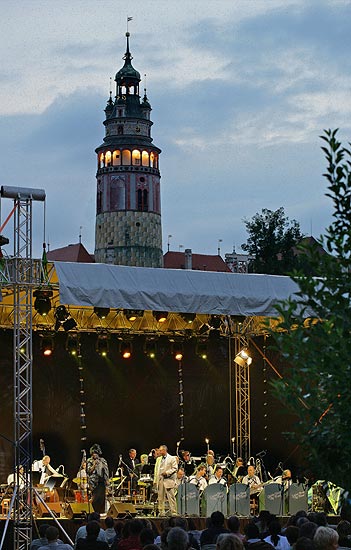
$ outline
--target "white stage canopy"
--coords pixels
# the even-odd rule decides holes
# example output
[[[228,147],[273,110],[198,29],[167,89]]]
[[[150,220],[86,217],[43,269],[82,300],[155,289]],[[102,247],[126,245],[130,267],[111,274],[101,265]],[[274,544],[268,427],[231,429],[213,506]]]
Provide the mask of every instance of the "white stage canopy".
[[[105,264],[88,264],[68,262],[54,262],[59,282],[60,303],[70,305],[160,311],[249,316],[275,316],[277,313],[273,306],[280,300],[287,299],[300,289],[289,277],[272,275],[222,273],[191,270],[182,270],[120,266]]]

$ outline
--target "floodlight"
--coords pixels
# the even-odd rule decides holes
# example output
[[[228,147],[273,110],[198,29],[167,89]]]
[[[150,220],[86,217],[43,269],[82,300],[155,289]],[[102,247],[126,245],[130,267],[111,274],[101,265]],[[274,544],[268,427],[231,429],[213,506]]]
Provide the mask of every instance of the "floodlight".
[[[107,308],[95,306],[94,309],[94,313],[101,319],[105,319],[109,313],[110,312],[110,308]]]
[[[51,308],[51,299],[53,295],[53,291],[51,290],[38,289],[33,292],[33,296],[35,297],[34,306],[35,309],[40,315],[45,316],[50,312]]]

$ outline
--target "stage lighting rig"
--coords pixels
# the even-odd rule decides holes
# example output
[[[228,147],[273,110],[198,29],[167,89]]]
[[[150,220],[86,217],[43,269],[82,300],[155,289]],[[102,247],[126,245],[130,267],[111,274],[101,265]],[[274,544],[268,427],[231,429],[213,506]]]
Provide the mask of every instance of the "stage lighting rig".
[[[153,314],[154,317],[157,322],[161,324],[165,322],[166,321],[168,316],[168,312],[156,311],[154,311]]]
[[[69,312],[66,307],[67,306],[61,305],[59,305],[56,309],[54,315],[54,316],[56,320],[55,327],[55,331],[59,330],[61,326],[63,327],[65,331],[67,331],[71,330],[77,326],[77,325],[76,321],[72,318]]]
[[[110,312],[110,308],[107,308],[95,306],[94,308],[94,312],[100,320],[101,319],[105,319],[109,313]]]
[[[252,363],[252,357],[250,356],[247,348],[244,348],[239,351],[239,353],[235,356],[234,361],[235,363],[242,367],[246,366],[250,366]]]
[[[50,312],[51,308],[51,299],[53,295],[53,291],[48,289],[37,289],[32,293],[35,298],[34,304],[34,308],[40,315],[45,316]]]
[[[79,357],[81,354],[81,349],[79,335],[78,333],[72,333],[67,335],[66,345],[66,349],[67,351],[70,355]]]
[[[45,334],[41,335],[41,341],[40,346],[42,354],[46,357],[50,357],[52,355],[54,348],[54,339],[52,335],[50,334]]]

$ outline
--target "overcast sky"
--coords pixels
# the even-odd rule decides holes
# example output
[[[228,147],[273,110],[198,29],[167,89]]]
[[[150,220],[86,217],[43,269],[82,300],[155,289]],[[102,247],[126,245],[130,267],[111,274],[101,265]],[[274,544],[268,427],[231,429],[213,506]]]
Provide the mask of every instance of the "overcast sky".
[[[289,218],[299,220],[303,233],[319,236],[331,219],[331,201],[325,197],[326,181],[322,176],[325,167],[319,136],[324,128],[340,128],[340,138],[351,142],[351,0],[128,0],[59,0],[0,0],[1,13],[0,28],[1,57],[0,74],[0,142],[2,158],[0,184],[46,189],[46,237],[52,249],[78,242],[81,225],[83,243],[90,253],[94,251],[96,167],[95,149],[102,141],[104,112],[109,90],[109,80],[124,63],[126,16],[134,17],[129,26],[134,67],[143,75],[147,73],[148,96],[152,106],[154,143],[163,150],[160,160],[164,250],[170,234],[171,250],[178,250],[180,245],[199,253],[216,253],[220,238],[222,254],[240,246],[247,239],[243,220],[266,208],[274,210],[283,206]],[[36,205],[34,211],[34,250],[39,253],[44,231],[42,205]],[[11,201],[2,199],[2,221],[11,207]]]

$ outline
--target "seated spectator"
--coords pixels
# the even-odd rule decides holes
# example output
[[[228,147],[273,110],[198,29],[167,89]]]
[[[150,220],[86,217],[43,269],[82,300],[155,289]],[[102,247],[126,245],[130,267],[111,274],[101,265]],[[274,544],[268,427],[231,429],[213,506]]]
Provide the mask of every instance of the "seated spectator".
[[[35,539],[33,539],[30,546],[30,550],[37,550],[42,546],[48,545],[48,541],[46,537],[46,531],[50,525],[45,523],[40,525],[38,530],[39,532],[39,538]],[[61,543],[63,541],[57,540]]]
[[[327,517],[325,513],[323,512],[317,512],[316,517],[315,523],[319,526],[324,526],[325,528],[328,524],[327,521]]]
[[[286,537],[281,534],[281,526],[278,520],[273,520],[269,525],[269,536],[265,537],[264,540],[269,543],[273,545],[276,550],[290,550],[290,546],[288,541]]]
[[[137,519],[133,519],[127,521],[125,525],[128,524],[127,531],[123,529],[122,533],[129,533],[127,537],[120,540],[117,546],[117,550],[141,550],[141,545],[139,535],[143,528],[143,524],[141,520]]]
[[[217,540],[216,546],[216,550],[244,550],[244,548],[242,540],[235,535],[230,533],[223,533],[218,535]]]
[[[98,540],[100,529],[100,523],[94,520],[87,523],[86,528],[86,534],[87,532],[86,538],[79,538],[77,542],[76,549],[79,550],[109,550],[109,547],[106,541]]]
[[[42,549],[40,550],[51,550],[55,547],[55,550],[73,550],[71,545],[70,544],[66,544],[62,542],[58,542],[58,537],[59,533],[58,529],[54,526],[49,526],[46,530],[46,531],[45,535],[47,540],[47,544],[40,547],[38,547]]]
[[[240,533],[240,521],[238,517],[236,516],[230,516],[227,520],[227,526],[230,532],[230,533],[235,535],[242,541],[244,541],[245,537],[244,535]]]
[[[224,517],[223,513],[219,511],[216,511],[211,514],[210,521],[210,526],[201,533],[200,539],[200,543],[201,547],[206,544],[215,544],[217,540],[218,535],[221,533],[229,533],[229,530],[224,527]]]
[[[189,540],[187,532],[183,529],[179,527],[174,527],[169,530],[167,537],[167,546],[168,550],[188,550],[189,544]]]
[[[299,537],[295,544],[294,550],[314,550],[314,545],[312,540],[308,538],[304,537]]]
[[[154,543],[154,534],[152,529],[148,528],[143,528],[140,533],[139,540],[140,538],[140,543],[143,549],[146,546]]]
[[[307,521],[302,524],[299,529],[299,538],[302,537],[306,537],[311,539],[312,541],[318,526],[314,523],[310,521]]]
[[[338,544],[339,536],[336,530],[329,527],[320,526],[317,529],[313,539],[313,543],[316,550],[335,550],[338,548]]]
[[[104,521],[106,527],[105,531],[106,541],[110,547],[115,539],[116,533],[114,527],[114,520],[111,516],[107,516]]]
[[[339,536],[339,548],[341,547],[346,548],[350,548],[351,546],[351,525],[349,521],[345,520],[342,520],[338,523],[337,528],[337,532]]]
[[[299,528],[293,525],[290,525],[285,529],[284,534],[286,537],[288,541],[291,548],[292,548],[294,544],[295,544],[299,537]]]
[[[78,539],[82,538],[86,538],[87,534],[86,525],[82,525],[77,531],[75,539],[75,549],[77,546]],[[88,522],[95,521],[97,521],[100,527],[100,516],[98,513],[94,512],[88,515]],[[101,541],[106,542],[106,537],[104,529],[100,528],[99,534],[97,540]]]
[[[261,542],[262,540],[259,533],[259,529],[255,523],[251,522],[246,525],[244,529],[245,537],[245,546],[249,546],[254,543]]]

